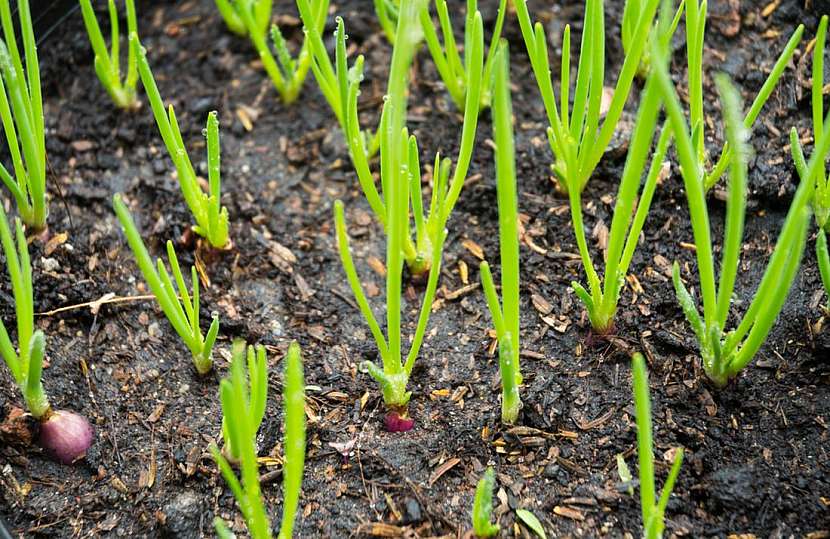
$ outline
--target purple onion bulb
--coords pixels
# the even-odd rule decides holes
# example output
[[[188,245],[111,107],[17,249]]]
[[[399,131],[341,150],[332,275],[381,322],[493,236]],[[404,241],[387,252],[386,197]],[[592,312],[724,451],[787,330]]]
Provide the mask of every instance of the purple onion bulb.
[[[414,419],[405,416],[401,416],[398,412],[392,411],[385,416],[385,427],[388,432],[406,432],[412,429],[414,425]]]
[[[39,445],[54,459],[64,464],[71,464],[84,457],[92,442],[93,436],[93,430],[86,418],[73,412],[62,410],[56,410],[40,425]]]

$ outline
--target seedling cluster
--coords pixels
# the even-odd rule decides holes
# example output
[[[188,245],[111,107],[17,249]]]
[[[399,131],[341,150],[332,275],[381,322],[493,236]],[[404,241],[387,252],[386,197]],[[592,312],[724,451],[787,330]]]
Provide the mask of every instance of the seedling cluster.
[[[346,143],[355,178],[385,238],[385,304],[377,317],[353,259],[344,202],[333,201],[334,238],[347,282],[376,345],[379,363],[361,357],[360,368],[377,382],[387,410],[384,423],[390,433],[413,430],[411,377],[426,336],[442,273],[443,252],[452,226],[451,218],[471,169],[480,117],[492,123],[496,191],[499,234],[499,287],[487,261],[480,263],[481,302],[487,306],[497,342],[501,387],[501,424],[522,423],[520,221],[509,46],[501,36],[513,8],[545,112],[553,175],[560,193],[567,196],[574,233],[587,285],[572,282],[572,293],[582,302],[594,334],[612,336],[622,294],[654,199],[662,182],[671,178],[670,147],[674,147],[685,192],[696,264],[674,262],[672,278],[679,306],[697,342],[703,371],[716,388],[724,388],[750,364],[768,337],[798,274],[813,215],[817,226],[815,249],[823,285],[830,296],[830,259],[826,237],[830,227],[830,184],[825,163],[830,150],[830,115],[824,117],[824,57],[828,17],[821,18],[812,52],[812,149],[808,160],[794,126],[790,136],[791,157],[800,182],[759,285],[749,301],[736,301],[747,207],[751,130],[798,49],[805,29],[798,26],[748,110],[727,75],[714,75],[722,119],[723,142],[718,160],[710,161],[704,100],[704,42],[707,18],[707,0],[625,0],[621,32],[624,58],[610,91],[606,73],[606,12],[603,0],[586,0],[578,58],[572,67],[571,27],[564,26],[561,56],[555,60],[544,25],[533,21],[526,0],[500,1],[487,48],[477,0],[467,0],[463,29],[454,28],[447,0],[374,0],[378,21],[392,47],[386,90],[376,130],[362,128],[358,105],[365,66],[363,55],[349,63],[345,21],[336,17],[332,58],[324,34],[331,6],[327,0],[296,0],[304,37],[296,54],[272,19],[272,0],[216,0],[216,8],[230,31],[251,42],[284,105],[299,99],[309,69]],[[165,106],[140,40],[134,0],[124,0],[128,34],[121,40],[117,0],[108,0],[110,43],[107,47],[91,0],[78,0],[94,56],[94,70],[115,106],[142,115],[137,86],[139,79],[192,220],[191,231],[199,237],[187,284],[172,240],[166,241],[167,262],[152,258],[123,195],[113,194],[113,208],[143,280],[188,351],[202,383],[210,383],[216,349],[223,347],[218,313],[203,325],[201,286],[209,285],[204,262],[223,264],[222,254],[234,249],[229,206],[222,205],[219,113],[209,112],[205,127],[207,179],[198,177],[172,105]],[[39,70],[29,0],[17,2],[20,31],[16,33],[9,0],[0,0],[0,115],[12,168],[0,164],[0,176],[18,207],[12,228],[0,203],[0,237],[15,306],[17,347],[0,321],[0,352],[31,416],[41,422],[41,446],[62,463],[81,459],[92,442],[92,426],[76,413],[51,409],[42,380],[47,338],[34,322],[33,274],[26,235],[47,231],[46,146]],[[265,348],[234,341],[230,363],[218,389],[223,422],[210,452],[236,501],[251,538],[272,538],[272,527],[260,484],[257,435],[268,411],[269,361]],[[462,114],[456,159],[436,154],[424,168],[418,141],[407,125],[413,66],[420,49],[427,50],[451,100]],[[306,445],[305,385],[300,347],[293,341],[285,352],[282,385],[284,417],[283,517],[278,537],[291,538],[302,485]],[[643,536],[662,537],[667,505],[682,465],[683,448],[677,449],[661,495],[656,494],[649,387],[644,357],[634,352],[632,370]],[[603,160],[627,106],[636,114],[617,191],[601,275],[594,263],[583,220],[583,191]],[[495,470],[487,468],[476,489],[472,517],[474,535],[487,538],[500,532],[492,513]],[[688,84],[688,111],[670,72],[671,42],[683,22]],[[714,243],[707,193],[725,177],[726,204],[723,241]],[[404,297],[409,278],[422,295],[412,336],[406,340]],[[530,511],[519,508],[515,516],[542,537],[542,524]],[[233,537],[227,523],[217,516],[213,524],[219,537]],[[617,461],[623,482],[633,482],[621,455]],[[120,48],[127,43],[127,72],[122,75]],[[550,75],[558,59],[557,81]]]

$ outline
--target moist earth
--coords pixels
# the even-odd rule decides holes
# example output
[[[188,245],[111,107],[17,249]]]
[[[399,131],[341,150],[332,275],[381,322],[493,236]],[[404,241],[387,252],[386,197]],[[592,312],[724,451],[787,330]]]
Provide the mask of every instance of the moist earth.
[[[135,114],[115,111],[93,72],[91,51],[77,11],[53,29],[40,44],[51,202],[48,240],[32,242],[37,322],[49,338],[44,384],[54,406],[85,414],[98,435],[85,461],[69,467],[51,462],[36,448],[5,438],[0,449],[0,515],[14,537],[210,537],[215,515],[245,531],[237,508],[207,449],[220,435],[219,379],[226,370],[232,338],[267,346],[271,367],[268,409],[258,438],[265,503],[276,527],[281,517],[281,358],[293,338],[302,344],[307,388],[308,450],[296,536],[459,537],[468,531],[474,486],[488,464],[496,468],[495,514],[505,536],[531,536],[515,515],[518,507],[533,511],[551,536],[639,535],[641,509],[616,471],[618,453],[636,470],[636,442],[628,352],[641,349],[649,360],[658,484],[663,484],[675,447],[684,446],[687,455],[667,511],[667,534],[681,536],[825,537],[830,534],[828,448],[830,338],[811,232],[800,271],[780,318],[753,363],[728,387],[718,391],[705,381],[692,334],[674,297],[669,266],[678,259],[692,287],[695,262],[685,196],[673,151],[669,173],[658,189],[622,298],[613,338],[597,339],[569,283],[584,280],[566,201],[552,185],[545,115],[514,15],[504,29],[511,48],[519,198],[522,223],[521,270],[523,409],[518,426],[509,428],[499,423],[499,378],[489,314],[477,282],[482,257],[498,266],[497,213],[489,112],[482,113],[470,175],[449,225],[438,296],[410,386],[415,429],[404,434],[383,431],[384,406],[376,384],[358,366],[378,354],[345,280],[332,231],[332,202],[344,200],[358,270],[377,313],[382,313],[384,236],[360,191],[336,122],[310,75],[298,103],[281,104],[250,43],[228,32],[212,1],[138,2],[139,29],[162,94],[174,106],[195,167],[206,177],[206,153],[201,132],[210,109],[220,111],[224,203],[230,211],[234,249],[213,260],[201,256],[188,229],[192,223],[146,101]],[[765,3],[732,0],[712,3],[705,53],[709,151],[717,156],[722,140],[720,111],[710,76],[727,71],[750,102],[797,23],[806,24],[805,38],[753,131],[748,214],[732,323],[744,312],[765,268],[797,183],[786,140],[792,125],[809,141],[810,55],[804,53],[826,3],[785,0]],[[182,263],[203,269],[202,320],[218,311],[222,321],[213,374],[197,376],[187,351],[148,294],[111,209],[111,196],[123,192],[151,253],[162,254],[166,240],[174,239]],[[427,164],[435,152],[456,157],[461,120],[424,49],[413,66],[409,121]],[[376,127],[391,54],[367,0],[348,0],[331,5],[346,20],[350,54],[367,56],[360,110],[364,126]],[[617,137],[584,193],[585,221],[595,261],[601,258],[639,89],[635,91]],[[583,2],[535,1],[529,9],[548,29],[555,73],[565,23],[581,34]],[[618,39],[622,0],[607,3],[609,84],[623,61]],[[292,1],[279,0],[273,12],[293,47],[303,36]],[[0,420],[22,403],[9,372],[0,368]],[[407,280],[404,303],[406,336],[412,333],[424,284]],[[709,203],[715,238],[722,237],[723,192],[717,188]],[[685,49],[676,38],[673,74],[685,94]],[[4,276],[0,312],[10,328],[14,319],[13,297]],[[498,1],[481,1],[486,28],[493,27]],[[465,2],[452,0],[451,13],[460,22]],[[324,35],[332,48],[333,16]]]

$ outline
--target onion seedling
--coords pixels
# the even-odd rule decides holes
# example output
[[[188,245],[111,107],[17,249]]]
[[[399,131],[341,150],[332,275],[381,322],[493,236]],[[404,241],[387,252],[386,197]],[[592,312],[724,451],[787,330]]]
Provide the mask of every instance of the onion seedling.
[[[704,109],[704,77],[703,64],[704,40],[707,12],[707,0],[686,0],[685,5],[689,116],[696,167],[705,171],[709,160],[705,146],[705,135],[706,121]],[[742,121],[745,129],[751,129],[764,106],[774,90],[802,38],[804,26],[800,24],[789,40]],[[728,141],[723,146],[719,160],[702,176],[706,192],[713,187],[730,166],[730,147]]]
[[[400,0],[373,0],[375,11],[380,25],[389,43],[394,45],[398,16],[400,5]]]
[[[450,181],[450,163],[437,156],[432,176],[432,199],[429,217],[425,219],[421,197],[421,174],[417,141],[406,129],[407,91],[407,72],[421,36],[417,15],[427,0],[402,0],[393,55],[389,89],[381,117],[380,136],[381,183],[385,199],[378,211],[387,237],[386,262],[386,286],[387,338],[383,334],[364,293],[351,256],[342,201],[337,201],[334,206],[335,222],[340,256],[350,287],[375,340],[382,362],[382,368],[367,360],[361,365],[380,384],[384,400],[390,411],[385,420],[389,431],[405,431],[412,428],[414,422],[408,416],[407,407],[411,394],[406,388],[423,339],[437,285],[448,216],[461,188],[469,162],[477,118],[478,96],[468,95],[467,112],[476,111],[472,116],[466,116],[460,157],[454,178]],[[402,271],[405,258],[412,273],[428,273],[427,284],[416,327],[405,361],[402,356],[401,319]],[[423,241],[417,252],[409,254],[410,228],[410,200],[418,239]],[[476,18],[480,39],[481,21],[479,14]],[[375,200],[380,199],[372,183]],[[477,46],[479,58],[483,55]]]
[[[502,383],[502,422],[508,424],[516,423],[522,405],[519,393],[519,386],[522,382],[519,358],[520,347],[519,322],[519,243],[514,140],[509,70],[509,52],[507,41],[499,43],[499,50],[496,55],[494,77],[493,124],[499,221],[502,300],[498,297],[488,263],[483,261],[480,266],[480,277],[486,300],[493,319],[499,344],[499,365]]]
[[[810,217],[809,201],[813,191],[813,182],[804,179],[799,186],[762,279],[748,308],[735,330],[726,332],[726,327],[739,266],[746,205],[747,162],[749,152],[747,127],[740,115],[742,110],[740,96],[724,74],[716,77],[725,118],[727,141],[732,149],[729,153],[729,180],[724,238],[719,281],[715,276],[715,265],[709,218],[705,195],[704,172],[698,164],[694,132],[687,126],[680,101],[665,63],[668,53],[665,46],[654,46],[651,55],[656,60],[651,68],[656,76],[675,138],[689,209],[694,238],[703,311],[703,316],[699,313],[695,301],[681,280],[679,266],[675,261],[673,279],[679,303],[697,338],[705,372],[716,386],[723,386],[751,361],[765,340],[783,305],[800,264]],[[805,174],[804,178],[812,178],[830,148],[830,124],[827,124]]]
[[[557,105],[548,56],[548,41],[543,25],[538,22],[533,26],[525,0],[516,0],[515,5],[524,40],[549,121],[548,139],[555,158],[553,170],[561,190],[568,193],[581,191],[587,183],[609,144],[621,116],[644,52],[660,0],[645,0],[640,9],[638,22],[634,28],[632,46],[627,50],[613,94],[601,125],[605,76],[605,22],[603,0],[586,0],[586,5],[576,84],[571,106],[570,58],[571,36],[570,26],[565,27],[563,39],[560,79],[560,103]]]
[[[268,365],[264,346],[257,346],[255,350],[254,346],[247,346],[247,355],[244,341],[238,340],[233,342],[231,369],[233,373],[232,377],[241,376],[236,371],[242,371],[241,380],[248,380],[244,396],[245,400],[244,405],[252,425],[253,433],[258,431],[264,417],[267,397],[268,383]],[[230,429],[227,420],[223,418],[224,453],[232,463],[239,463],[241,458],[239,448],[234,439],[235,432]],[[222,398],[230,398],[231,394],[226,395],[223,391]],[[247,373],[243,372],[247,367]]]
[[[38,61],[30,8],[28,0],[19,0],[17,5],[24,51],[25,67],[19,51],[10,9],[9,0],[0,0],[0,20],[3,30],[3,38],[0,42],[0,114],[13,167],[14,177],[0,162],[0,178],[15,198],[19,213],[26,226],[33,231],[45,230],[48,211],[46,196],[46,158],[42,96]]]
[[[802,149],[798,137],[794,135],[791,139],[791,148],[797,171],[802,182],[815,181],[815,191],[813,197],[813,207],[816,223],[818,227],[816,245],[816,254],[821,278],[828,297],[827,309],[830,310],[830,255],[828,251],[826,233],[830,228],[830,183],[824,166],[819,167],[813,180],[805,176],[807,171]],[[811,92],[814,137],[823,131],[824,69],[824,58],[828,20],[826,15],[821,19],[815,40],[813,51],[812,79]]]
[[[128,44],[127,69],[125,77],[122,82],[120,63],[120,37],[118,15],[115,0],[108,0],[108,6],[111,30],[111,47],[108,52],[106,44],[90,0],[79,0],[83,19],[94,54],[94,65],[97,76],[112,100],[121,109],[135,109],[138,105],[136,86],[138,79],[137,64],[138,50],[138,41],[129,39],[132,35],[137,34],[136,14],[134,0],[125,0],[126,10]]]
[[[200,321],[200,305],[199,282],[195,266],[191,268],[192,297],[188,292],[172,242],[168,241],[166,245],[169,262],[175,283],[171,279],[162,259],[157,259],[154,265],[130,213],[120,195],[116,194],[113,199],[114,210],[121,224],[130,247],[143,276],[169,322],[191,352],[194,365],[199,374],[203,375],[209,372],[213,365],[211,354],[219,329],[218,314],[213,314],[211,324],[205,337],[201,334]]]
[[[828,251],[827,239],[825,231],[823,228],[819,228],[817,233],[816,250],[821,279],[828,297],[828,303],[825,309],[830,312],[830,251]]]
[[[357,109],[357,101],[363,69],[363,58],[359,56],[352,68],[346,66],[345,32],[342,20],[338,20],[337,39],[334,66],[329,58],[320,37],[306,26],[306,30],[310,36],[315,60],[314,71],[322,92],[327,98],[341,125],[361,187],[371,208],[388,233],[391,195],[388,190],[398,171],[391,166],[398,161],[397,148],[392,140],[396,140],[405,126],[407,103],[408,72],[422,35],[418,15],[426,4],[426,0],[408,0],[401,3],[401,11],[409,13],[409,19],[400,18],[397,30],[399,37],[393,50],[384,114],[389,113],[388,130],[385,135],[382,125],[377,138],[380,149],[381,175],[381,192],[376,186],[369,164],[369,152],[366,135],[360,131]],[[469,169],[475,141],[482,84],[482,70],[469,67],[483,65],[483,31],[480,13],[475,13],[468,62],[468,87],[459,152],[454,171],[451,171],[451,161],[437,156],[432,174],[435,185],[444,185],[441,191],[433,189],[429,212],[425,215],[421,195],[419,155],[415,138],[410,139],[406,164],[409,175],[415,238],[410,236],[408,223],[400,244],[408,267],[413,274],[422,275],[428,273],[433,256],[433,237],[440,231],[458,199]],[[307,0],[297,0],[304,20],[308,15]]]
[[[498,533],[500,528],[498,524],[491,522],[492,516],[492,494],[495,484],[495,474],[492,467],[488,467],[477,485],[474,499],[472,517],[474,535],[478,538],[482,538],[493,537]]]
[[[292,56],[285,39],[277,25],[271,25],[269,34],[267,27],[271,12],[271,3],[252,0],[216,0],[220,10],[227,23],[232,12],[222,5],[233,1],[233,13],[242,24],[245,33],[238,31],[237,21],[229,22],[229,27],[234,31],[248,36],[258,53],[264,68],[284,103],[292,103],[298,98],[311,65],[312,59],[307,38],[305,39],[297,56]],[[324,29],[329,7],[329,0],[308,0],[310,4],[311,15],[309,21],[303,22],[309,24],[319,33]],[[274,48],[273,53],[269,44],[269,36]]]
[[[236,353],[233,359],[229,376],[221,382],[220,389],[225,436],[233,439],[232,446],[238,448],[240,471],[239,478],[216,445],[211,445],[211,452],[225,480],[228,484],[238,504],[246,523],[250,536],[254,539],[270,539],[272,535],[270,522],[262,499],[255,441],[261,418],[260,411],[249,398],[243,363],[243,353]],[[291,539],[298,505],[305,459],[305,391],[301,353],[299,345],[293,341],[285,358],[285,375],[283,388],[285,425],[283,479],[283,515],[278,539]],[[223,539],[234,537],[223,520],[217,516],[213,521],[217,535]]]
[[[312,59],[311,68],[320,89],[340,125],[343,136],[347,143],[352,161],[362,183],[371,177],[368,160],[379,150],[379,137],[361,130],[359,121],[357,101],[360,93],[359,86],[363,78],[364,57],[360,54],[350,69],[347,64],[346,41],[345,27],[341,17],[336,17],[335,46],[335,62],[332,63],[321,34],[313,23],[314,14],[309,0],[297,0],[297,5],[303,24]]]
[[[34,329],[34,319],[32,273],[27,242],[20,219],[16,219],[14,236],[9,226],[6,213],[0,203],[0,235],[14,298],[19,352],[14,347],[3,322],[0,319],[0,353],[21,391],[26,407],[34,418],[40,422],[39,444],[55,459],[65,464],[71,463],[83,457],[92,442],[93,434],[92,428],[87,420],[78,414],[63,410],[53,410],[42,385],[42,370],[45,351],[45,337],[42,331]]]
[[[640,495],[643,525],[643,538],[648,539],[661,539],[665,524],[664,513],[682,464],[684,453],[683,448],[676,448],[671,469],[658,499],[656,497],[651,408],[648,383],[648,374],[642,354],[636,352],[632,359],[633,388],[637,431]]]
[[[161,97],[147,60],[145,50],[137,44],[139,48],[139,72],[162,138],[176,169],[179,184],[184,198],[196,222],[192,229],[199,235],[206,238],[211,247],[218,249],[227,249],[229,245],[227,208],[221,206],[220,149],[217,112],[209,112],[205,133],[207,144],[208,181],[209,193],[204,192],[185,147],[173,107],[169,105],[166,111]],[[131,39],[137,43],[137,36]]]
[[[272,9],[272,0],[215,0],[217,8],[229,29],[233,32],[243,37],[247,37],[249,33],[246,23],[243,17],[240,13],[246,10],[250,15],[251,19],[254,23],[254,27],[262,34],[266,33],[269,27],[271,21]]]
[[[462,59],[457,48],[446,0],[435,0],[435,6],[443,38],[442,44],[431,18],[428,3],[421,11],[420,18],[426,43],[439,74],[458,109],[464,109],[466,99],[468,70],[472,69],[483,69],[483,86],[481,94],[481,108],[489,106],[492,96],[492,75],[493,63],[500,38],[507,10],[507,0],[500,0],[497,17],[491,38],[488,54],[483,68],[479,64],[469,65],[467,58]],[[478,12],[478,0],[467,0],[467,8],[464,31],[464,51],[471,51],[475,27],[475,17]]]
[[[671,128],[664,124],[641,191],[640,186],[654,135],[661,106],[661,97],[653,75],[649,75],[638,111],[625,166],[618,190],[605,257],[604,284],[595,268],[589,251],[583,222],[581,193],[576,188],[568,191],[573,225],[579,251],[588,282],[588,290],[576,281],[571,285],[586,308],[594,331],[604,335],[613,331],[615,317],[622,288],[655,192],[666,152],[671,141]]]
[[[642,10],[643,4],[638,0],[626,0],[624,8],[620,31],[623,50],[626,54],[636,46],[635,41],[639,36],[636,35],[637,26]],[[648,48],[644,51],[638,71],[638,76],[645,78],[648,74],[650,61]],[[677,27],[684,12],[685,0],[681,0],[680,4],[675,14],[669,33],[673,35]]]

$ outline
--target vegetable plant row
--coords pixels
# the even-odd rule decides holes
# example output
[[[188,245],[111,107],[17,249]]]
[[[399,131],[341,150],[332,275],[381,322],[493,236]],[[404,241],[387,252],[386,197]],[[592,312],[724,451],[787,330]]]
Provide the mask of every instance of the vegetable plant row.
[[[250,41],[280,100],[288,104],[303,100],[303,87],[316,83],[346,144],[354,179],[385,237],[385,302],[371,301],[354,262],[344,202],[333,204],[333,230],[345,278],[376,346],[378,361],[363,360],[361,367],[376,383],[385,404],[384,428],[403,434],[416,427],[409,386],[429,327],[455,208],[469,175],[480,118],[491,118],[500,247],[496,276],[486,260],[478,267],[482,291],[498,344],[503,425],[522,423],[521,314],[520,222],[511,80],[511,55],[527,54],[544,109],[556,188],[567,198],[585,283],[571,283],[598,338],[614,337],[620,298],[672,148],[679,163],[697,264],[683,267],[675,260],[672,275],[678,306],[698,344],[700,364],[714,388],[725,391],[757,355],[783,308],[814,229],[818,265],[825,290],[830,295],[830,182],[825,165],[830,149],[830,119],[824,114],[824,57],[828,18],[822,18],[812,47],[812,146],[807,153],[793,125],[789,155],[800,181],[762,276],[751,298],[736,298],[747,207],[748,163],[752,155],[752,130],[803,40],[804,26],[797,27],[748,108],[727,75],[714,76],[720,101],[722,146],[715,151],[705,143],[713,127],[704,114],[704,39],[708,17],[706,0],[625,0],[621,31],[624,59],[612,85],[606,72],[606,7],[603,0],[585,0],[580,44],[572,46],[570,25],[564,27],[558,59],[543,24],[535,22],[525,0],[500,0],[494,24],[486,28],[475,0],[467,0],[465,16],[453,18],[445,0],[374,0],[378,21],[393,49],[377,126],[362,126],[358,106],[366,59],[349,57],[346,20],[334,18],[333,48],[324,39],[331,8],[328,0],[295,0],[305,33],[296,56],[276,24],[270,0],[216,0],[216,8],[230,31]],[[42,378],[49,337],[36,327],[29,243],[48,237],[47,161],[40,75],[29,0],[19,0],[16,25],[9,0],[0,0],[0,115],[11,165],[0,164],[0,177],[15,203],[17,216],[12,223],[0,203],[0,237],[14,300],[16,334],[0,322],[0,351],[30,415],[40,424],[39,445],[59,462],[70,464],[82,459],[95,439],[89,421],[72,411],[52,409]],[[90,0],[79,0],[97,75],[112,103],[126,114],[152,114],[190,214],[199,252],[215,254],[235,249],[229,226],[234,217],[222,203],[220,128],[216,111],[205,118],[207,179],[199,178],[172,105],[166,106],[150,66],[153,51],[142,47],[134,0],[125,0],[126,36],[120,36],[120,12],[115,0],[108,0],[109,45]],[[208,447],[252,537],[270,538],[275,530],[262,496],[256,443],[269,395],[269,362],[265,349],[236,339],[231,347],[231,361],[216,392],[222,411],[221,442]],[[112,193],[113,209],[140,274],[206,385],[214,368],[217,343],[224,339],[219,314],[201,317],[200,270],[182,271],[173,241],[166,241],[167,261],[151,257],[125,195]],[[422,166],[423,149],[407,123],[413,60],[424,47],[459,115],[457,155],[436,153]],[[643,537],[661,538],[668,503],[683,460],[683,448],[677,448],[661,493],[656,491],[648,376],[643,355],[633,350],[631,360]],[[284,407],[283,508],[278,537],[292,538],[302,483],[306,446],[305,386],[300,346],[294,341],[285,352],[282,390]],[[603,160],[627,107],[635,112],[624,167],[619,179],[603,268],[594,265],[583,220],[583,193]],[[472,513],[472,532],[480,538],[499,534],[491,510],[496,474],[488,467],[477,488]],[[424,286],[413,334],[405,335],[404,294],[411,278]],[[722,239],[716,241],[707,197],[719,183],[727,195]],[[672,40],[685,43],[685,74],[670,72]],[[511,49],[501,32],[515,17],[524,47]],[[233,537],[230,524],[217,517],[214,524],[218,537]],[[539,520],[528,512],[517,517],[543,536]],[[688,79],[688,96],[681,98],[674,80]],[[620,477],[631,476],[623,459],[619,461]],[[149,106],[142,107],[139,80]]]

